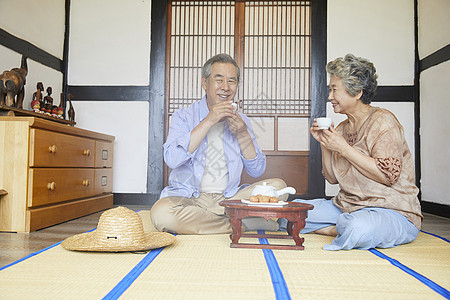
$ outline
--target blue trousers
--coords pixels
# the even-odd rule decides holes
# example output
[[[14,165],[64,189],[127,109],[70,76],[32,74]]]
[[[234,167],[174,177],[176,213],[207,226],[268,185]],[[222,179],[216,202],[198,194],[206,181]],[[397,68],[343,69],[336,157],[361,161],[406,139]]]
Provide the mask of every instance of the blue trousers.
[[[305,228],[300,231],[304,234],[329,226],[336,225],[337,235],[330,245],[324,245],[324,250],[339,250],[381,248],[390,248],[402,244],[409,243],[416,239],[419,231],[407,218],[396,212],[389,209],[372,207],[370,208],[364,208],[351,213],[344,213],[333,204],[332,200],[320,199],[308,200],[298,199],[293,202],[308,203],[314,205],[314,209],[308,211],[308,215]],[[287,225],[287,219],[279,219],[280,230],[285,230]]]

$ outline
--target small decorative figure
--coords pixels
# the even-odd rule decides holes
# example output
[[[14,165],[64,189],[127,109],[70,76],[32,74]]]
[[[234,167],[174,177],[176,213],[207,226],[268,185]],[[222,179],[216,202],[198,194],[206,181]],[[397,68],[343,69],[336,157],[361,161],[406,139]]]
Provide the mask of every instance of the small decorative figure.
[[[65,118],[63,116],[64,112],[63,103],[63,93],[60,94],[61,100],[60,98],[60,103],[57,109],[57,114],[60,119],[61,119]]]
[[[40,110],[40,102],[37,100],[33,100],[31,103],[31,108],[32,108],[34,112],[39,112]]]
[[[64,112],[62,107],[60,106],[58,106],[57,110],[57,114],[58,118],[62,119],[64,118],[63,115]]]
[[[26,56],[22,56],[21,68],[14,68],[9,71],[4,71],[0,76],[0,105],[5,105],[11,107],[23,108],[23,102],[25,91],[24,87],[26,83],[27,67]]]
[[[40,105],[40,109],[43,109],[44,107],[44,105],[42,93],[44,91],[44,87],[42,83],[43,82],[38,82],[36,86],[37,91],[33,93],[32,98],[32,104],[34,100],[38,101]]]
[[[58,106],[54,105],[52,107],[51,113],[52,117],[58,117]]]
[[[52,87],[48,87],[47,90],[47,96],[44,97],[44,103],[46,104],[50,104],[50,106],[53,106],[53,98],[51,97],[52,91]]]
[[[70,107],[69,108],[68,112],[69,120],[73,122],[75,121],[75,112],[71,102],[72,94],[68,94],[68,99]]]

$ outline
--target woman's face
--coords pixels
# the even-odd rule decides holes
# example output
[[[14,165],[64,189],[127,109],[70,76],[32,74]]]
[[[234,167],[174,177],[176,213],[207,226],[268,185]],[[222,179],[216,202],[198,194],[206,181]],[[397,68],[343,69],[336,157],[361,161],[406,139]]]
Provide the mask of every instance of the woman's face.
[[[344,114],[352,113],[356,108],[360,97],[362,92],[355,96],[348,93],[342,80],[342,79],[334,75],[332,75],[330,79],[329,88],[329,94],[328,98],[331,103],[335,113],[339,113]]]

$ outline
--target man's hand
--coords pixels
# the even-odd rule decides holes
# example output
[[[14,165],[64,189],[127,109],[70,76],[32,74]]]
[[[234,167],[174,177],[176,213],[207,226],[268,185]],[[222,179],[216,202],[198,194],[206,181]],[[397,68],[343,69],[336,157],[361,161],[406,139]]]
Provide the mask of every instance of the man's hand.
[[[191,133],[191,138],[190,143],[188,148],[188,152],[192,153],[196,150],[211,128],[215,125],[221,121],[234,115],[234,107],[231,105],[232,101],[221,101],[212,106],[206,118],[199,124],[195,127]]]
[[[238,112],[233,112],[232,116],[226,118],[229,127],[232,134],[236,136],[243,156],[247,159],[252,159],[256,157],[256,151],[252,140],[245,123],[241,117]],[[232,108],[231,104],[230,105]]]
[[[232,101],[222,101],[217,103],[211,107],[209,113],[205,119],[205,120],[211,127],[218,123],[226,118],[232,117],[235,114],[234,109],[232,105],[231,106]]]
[[[245,123],[241,117],[237,112],[234,112],[231,116],[226,118],[226,120],[229,126],[231,133],[238,137],[238,138],[243,135],[248,134],[247,127]]]

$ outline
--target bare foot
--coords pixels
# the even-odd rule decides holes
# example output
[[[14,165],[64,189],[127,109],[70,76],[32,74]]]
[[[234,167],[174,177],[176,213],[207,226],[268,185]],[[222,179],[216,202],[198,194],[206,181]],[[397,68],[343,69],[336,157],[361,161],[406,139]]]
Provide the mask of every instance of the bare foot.
[[[337,236],[336,226],[334,225],[326,227],[325,227],[312,232],[315,233],[325,235],[333,236]]]

